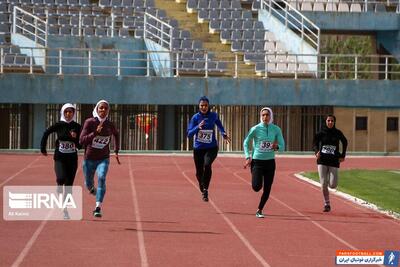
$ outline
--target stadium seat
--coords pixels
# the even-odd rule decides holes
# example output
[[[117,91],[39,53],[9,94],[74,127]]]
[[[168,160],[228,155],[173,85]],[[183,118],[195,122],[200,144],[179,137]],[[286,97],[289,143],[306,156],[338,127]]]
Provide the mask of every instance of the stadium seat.
[[[361,5],[358,3],[351,3],[350,8],[350,12],[362,12]]]
[[[349,9],[349,5],[347,3],[343,2],[339,2],[338,7],[338,12],[347,12],[351,11]]]

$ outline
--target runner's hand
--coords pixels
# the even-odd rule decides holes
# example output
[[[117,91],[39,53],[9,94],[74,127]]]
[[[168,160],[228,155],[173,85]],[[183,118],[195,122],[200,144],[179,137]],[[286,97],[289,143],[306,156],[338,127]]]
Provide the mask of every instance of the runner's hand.
[[[120,162],[118,153],[115,153],[115,156],[118,164],[121,165],[121,162]]]
[[[225,138],[226,143],[230,143],[231,142],[231,138],[226,132],[223,136],[224,140]]]
[[[72,138],[76,138],[77,135],[75,131],[70,131],[70,134]]]
[[[272,145],[273,150],[276,151],[279,149],[278,143],[276,140]]]
[[[202,120],[199,124],[199,126],[198,124],[199,129],[203,129],[202,128],[205,124],[205,120]]]
[[[103,127],[103,122],[99,122],[101,123],[97,126],[96,132],[99,134],[101,131]]]
[[[253,159],[250,158],[246,159],[246,161],[243,167],[244,167],[245,170],[247,168],[245,167],[250,167],[251,165],[252,160]]]

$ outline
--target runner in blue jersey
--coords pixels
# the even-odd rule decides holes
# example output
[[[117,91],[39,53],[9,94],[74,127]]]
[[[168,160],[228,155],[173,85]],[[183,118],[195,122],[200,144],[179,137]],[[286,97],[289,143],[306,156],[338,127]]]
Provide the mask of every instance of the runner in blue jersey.
[[[208,191],[212,174],[212,162],[216,159],[218,152],[218,146],[215,134],[215,124],[224,138],[229,144],[230,140],[230,136],[226,133],[217,113],[211,111],[209,105],[209,99],[204,96],[199,99],[199,112],[192,117],[187,131],[187,136],[191,139],[194,135],[194,147],[193,149],[194,161],[196,169],[196,177],[199,184],[199,188],[202,193],[202,198],[204,201],[208,201]]]

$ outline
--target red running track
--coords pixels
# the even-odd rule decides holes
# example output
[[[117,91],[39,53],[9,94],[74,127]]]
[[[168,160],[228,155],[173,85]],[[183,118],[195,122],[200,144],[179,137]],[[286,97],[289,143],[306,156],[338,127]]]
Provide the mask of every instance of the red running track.
[[[0,221],[0,266],[199,266],[335,266],[334,260],[336,249],[400,250],[400,221],[386,216],[332,195],[332,213],[322,213],[322,195],[318,188],[294,177],[294,173],[316,169],[314,158],[282,157],[277,158],[277,170],[271,196],[265,208],[266,219],[256,219],[255,214],[260,194],[252,191],[250,184],[250,172],[242,168],[243,158],[219,156],[213,166],[213,177],[210,188],[210,203],[203,202],[194,175],[194,165],[191,156],[168,155],[164,156],[137,155],[121,157],[122,165],[117,165],[113,159],[107,179],[107,192],[103,209],[103,219],[94,219],[91,214],[95,199],[84,190],[84,213],[82,221]],[[52,156],[45,157],[38,155],[0,155],[0,187],[7,185],[55,185]],[[400,159],[395,157],[382,157],[366,158],[347,158],[341,168],[400,169]],[[83,185],[83,178],[80,166],[75,185]]]

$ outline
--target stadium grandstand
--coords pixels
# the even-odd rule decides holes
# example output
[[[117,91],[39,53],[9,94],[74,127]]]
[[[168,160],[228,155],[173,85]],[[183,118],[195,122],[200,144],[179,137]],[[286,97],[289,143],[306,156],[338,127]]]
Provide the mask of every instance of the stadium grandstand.
[[[190,118],[197,110],[197,101],[201,95],[207,95],[232,138],[232,144],[220,143],[220,151],[240,151],[245,134],[259,119],[258,113],[261,106],[271,106],[275,114],[275,123],[282,128],[288,151],[310,151],[313,136],[320,128],[327,113],[337,116],[338,126],[349,139],[349,152],[400,152],[399,118],[400,114],[400,67],[398,63],[400,52],[399,1],[341,0],[107,0],[0,0],[0,119],[0,148],[9,149],[38,148],[43,130],[59,119],[59,107],[66,102],[77,103],[78,123],[90,116],[94,105],[100,98],[111,102],[111,117],[120,130],[123,150],[171,150],[186,151],[190,149],[192,140],[186,139],[186,130]]]

